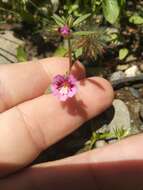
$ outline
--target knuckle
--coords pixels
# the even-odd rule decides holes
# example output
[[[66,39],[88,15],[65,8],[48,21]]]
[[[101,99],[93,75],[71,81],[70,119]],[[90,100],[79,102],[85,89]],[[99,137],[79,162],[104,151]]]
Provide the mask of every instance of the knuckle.
[[[38,151],[40,151],[40,152],[45,149],[46,145],[44,135],[41,129],[39,128],[41,128],[38,124],[34,122],[32,118],[27,114],[24,112],[20,105],[16,105],[18,106],[15,106],[15,108],[17,111],[21,119],[21,121],[23,124],[27,133],[28,137]]]

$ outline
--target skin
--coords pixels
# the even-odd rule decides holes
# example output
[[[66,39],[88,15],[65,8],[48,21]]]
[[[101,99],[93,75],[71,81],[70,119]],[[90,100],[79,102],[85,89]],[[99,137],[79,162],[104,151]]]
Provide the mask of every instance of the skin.
[[[141,134],[128,138],[117,143],[71,157],[56,161],[34,165],[29,167],[28,166],[41,152],[67,135],[76,129],[86,121],[102,112],[112,104],[113,98],[113,91],[111,85],[104,79],[97,77],[93,77],[89,79],[85,78],[85,71],[82,65],[78,63],[73,67],[71,72],[78,78],[78,92],[75,98],[70,99],[66,104],[60,102],[57,98],[50,94],[43,95],[51,81],[52,77],[58,74],[64,74],[69,67],[67,58],[50,58],[48,59],[40,60],[35,63],[7,65],[0,66],[0,109],[1,113],[0,118],[0,189],[3,190],[52,190],[58,189],[67,190],[79,189],[86,190],[109,190],[113,189],[120,190],[143,190],[143,184],[143,135]]]

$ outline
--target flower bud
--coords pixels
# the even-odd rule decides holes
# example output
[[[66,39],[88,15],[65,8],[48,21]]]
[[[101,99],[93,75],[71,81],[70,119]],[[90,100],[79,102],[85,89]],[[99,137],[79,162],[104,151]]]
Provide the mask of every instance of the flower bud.
[[[70,34],[70,28],[66,25],[64,26],[59,28],[58,31],[59,32],[61,36],[66,37],[68,37]]]

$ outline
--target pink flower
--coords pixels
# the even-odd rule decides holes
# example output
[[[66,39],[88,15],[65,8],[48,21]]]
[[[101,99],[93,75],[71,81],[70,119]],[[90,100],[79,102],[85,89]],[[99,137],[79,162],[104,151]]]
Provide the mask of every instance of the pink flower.
[[[77,82],[76,78],[72,75],[66,76],[60,75],[56,75],[53,79],[51,86],[51,88],[53,95],[58,97],[61,101],[65,101],[69,98],[73,97],[76,94],[77,90],[76,82]]]
[[[66,37],[70,35],[70,28],[66,25],[64,26],[59,28],[58,30],[60,34],[64,37]]]

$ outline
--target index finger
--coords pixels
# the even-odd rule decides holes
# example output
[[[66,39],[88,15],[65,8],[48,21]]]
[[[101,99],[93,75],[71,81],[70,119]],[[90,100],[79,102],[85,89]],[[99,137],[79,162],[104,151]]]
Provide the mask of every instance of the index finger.
[[[27,63],[29,64],[21,64],[1,65],[0,68],[0,112],[2,112],[14,106],[27,100],[29,100],[37,97],[43,94],[47,88],[50,83],[50,82],[54,75],[60,74],[64,74],[68,71],[69,63],[67,58],[58,57],[56,58],[48,58],[46,59],[29,62]],[[72,69],[72,73],[79,79],[81,79],[84,75],[84,67],[78,61]]]

